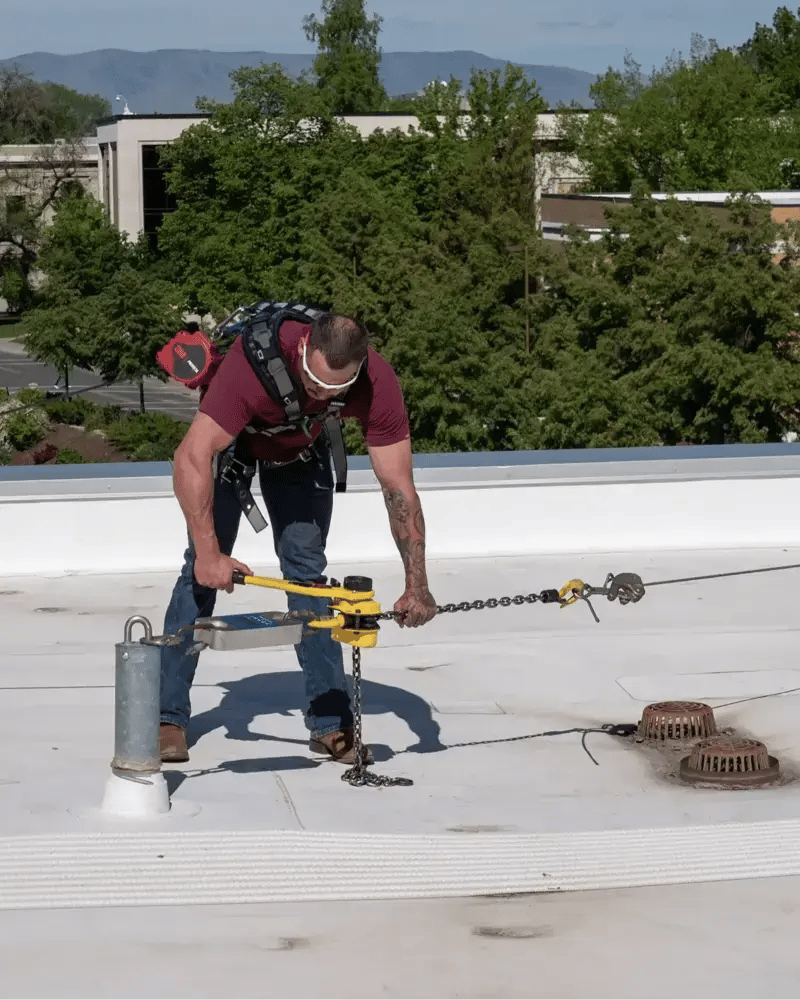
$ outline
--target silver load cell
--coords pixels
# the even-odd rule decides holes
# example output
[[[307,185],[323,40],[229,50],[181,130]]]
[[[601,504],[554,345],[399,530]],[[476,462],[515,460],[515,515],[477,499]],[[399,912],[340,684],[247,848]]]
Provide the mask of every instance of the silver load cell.
[[[228,651],[251,649],[269,646],[296,645],[302,640],[304,624],[302,619],[294,619],[284,612],[261,612],[202,618],[196,620],[194,630],[194,640],[215,650]]]

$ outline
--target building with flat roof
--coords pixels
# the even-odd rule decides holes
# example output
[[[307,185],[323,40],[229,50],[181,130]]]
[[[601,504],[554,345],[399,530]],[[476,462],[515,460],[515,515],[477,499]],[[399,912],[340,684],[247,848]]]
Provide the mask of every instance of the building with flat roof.
[[[626,192],[612,193],[601,192],[567,193],[543,191],[540,198],[541,229],[545,239],[560,242],[565,238],[564,231],[568,226],[576,226],[585,231],[591,240],[598,240],[607,228],[605,212],[611,206],[630,204],[631,194]],[[755,196],[771,206],[771,218],[778,223],[800,221],[800,191],[766,191],[755,192]],[[725,202],[731,197],[731,192],[707,192],[695,192],[653,193],[652,198],[657,201],[665,201],[671,198],[703,206],[722,217],[726,214]]]

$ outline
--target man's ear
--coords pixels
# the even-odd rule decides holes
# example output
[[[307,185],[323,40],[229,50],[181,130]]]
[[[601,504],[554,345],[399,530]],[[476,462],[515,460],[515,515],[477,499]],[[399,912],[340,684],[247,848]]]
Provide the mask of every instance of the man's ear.
[[[297,349],[298,356],[302,356],[304,347],[307,343],[309,338],[309,334],[305,334],[298,342]]]

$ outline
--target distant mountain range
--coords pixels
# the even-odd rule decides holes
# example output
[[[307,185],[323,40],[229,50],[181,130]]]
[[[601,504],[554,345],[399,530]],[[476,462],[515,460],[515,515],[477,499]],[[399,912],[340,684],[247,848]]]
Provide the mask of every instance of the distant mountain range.
[[[0,67],[17,66],[30,72],[39,81],[60,83],[82,93],[98,94],[110,100],[114,114],[122,112],[122,103],[115,101],[121,94],[134,114],[194,112],[197,97],[202,96],[224,101],[231,100],[230,72],[238,67],[277,62],[293,77],[311,68],[314,55],[255,52],[216,52],[201,50],[165,50],[138,52],[116,49],[104,49],[71,55],[59,55],[41,52],[24,54],[0,61]],[[506,62],[470,50],[447,52],[400,52],[382,53],[381,78],[388,93],[393,96],[417,92],[434,79],[448,80],[451,74],[467,86],[471,69],[501,69]],[[596,78],[595,74],[563,67],[518,64],[536,84],[550,107],[573,102],[590,108],[589,87]]]

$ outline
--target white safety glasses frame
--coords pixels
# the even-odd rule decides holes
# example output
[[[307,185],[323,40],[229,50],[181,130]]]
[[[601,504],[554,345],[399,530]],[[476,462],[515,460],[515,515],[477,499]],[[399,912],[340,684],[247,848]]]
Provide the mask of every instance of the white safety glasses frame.
[[[351,379],[343,383],[335,384],[328,384],[317,377],[310,369],[307,363],[306,352],[307,342],[303,342],[302,359],[303,368],[307,376],[317,385],[327,390],[331,390],[340,391],[353,385],[360,375],[363,364],[363,359],[355,374]]]

